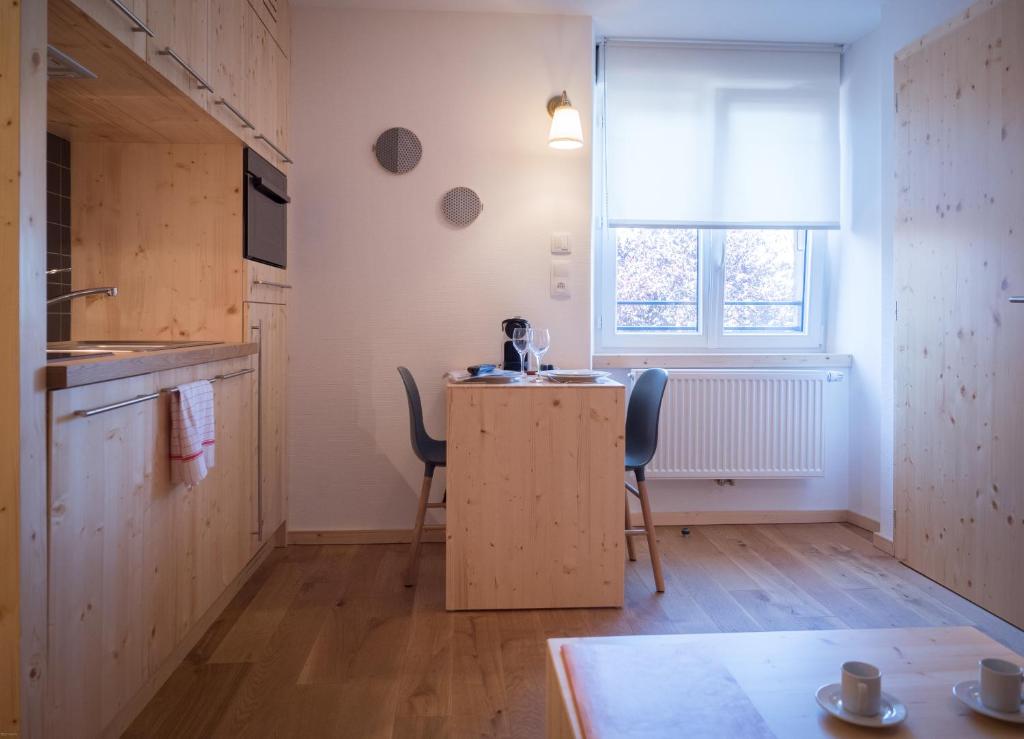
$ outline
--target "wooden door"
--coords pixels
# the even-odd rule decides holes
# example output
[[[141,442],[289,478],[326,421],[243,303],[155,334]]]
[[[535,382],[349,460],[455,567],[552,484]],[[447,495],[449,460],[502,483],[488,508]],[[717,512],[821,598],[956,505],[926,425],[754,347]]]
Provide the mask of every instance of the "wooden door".
[[[147,41],[146,61],[206,109],[209,91],[203,89],[203,85],[210,83],[208,48],[208,25],[209,7],[208,0],[155,0],[147,9],[147,22],[155,35]],[[169,48],[174,54],[167,53]]]
[[[1009,301],[1024,290],[1024,2],[987,0],[961,18],[899,54],[895,68],[898,196],[894,243],[897,308],[895,376],[895,543],[897,556],[913,568],[1019,626],[1024,626],[1024,593],[1018,569],[1024,557],[1024,306]]]
[[[286,334],[287,306],[279,304],[257,303],[246,303],[246,322],[251,340],[260,344],[259,362],[259,500],[260,518],[258,527],[261,543],[275,533],[287,518],[286,430],[285,426],[287,353]]]
[[[145,57],[147,35],[141,29],[147,22],[147,0],[121,0],[122,9],[110,0],[71,0],[75,4],[128,47],[141,57]]]

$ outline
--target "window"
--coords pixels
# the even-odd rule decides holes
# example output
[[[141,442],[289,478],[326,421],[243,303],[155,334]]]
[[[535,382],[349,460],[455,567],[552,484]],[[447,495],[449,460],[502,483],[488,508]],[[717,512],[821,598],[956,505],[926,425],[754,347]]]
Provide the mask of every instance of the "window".
[[[839,199],[838,95],[839,87],[839,51],[835,46],[608,40],[599,47],[597,97],[599,104],[596,166],[601,175],[595,294],[598,351],[659,351],[823,349],[826,230],[838,227]]]
[[[707,229],[631,227],[607,229],[603,263],[598,273],[608,272],[598,293],[600,350],[742,349],[821,348],[821,269],[812,255],[817,233],[803,229]]]

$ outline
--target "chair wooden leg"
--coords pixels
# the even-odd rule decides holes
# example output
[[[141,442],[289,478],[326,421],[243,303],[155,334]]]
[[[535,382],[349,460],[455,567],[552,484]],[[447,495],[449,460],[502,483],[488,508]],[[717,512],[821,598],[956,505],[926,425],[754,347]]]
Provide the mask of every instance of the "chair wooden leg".
[[[657,592],[664,592],[665,588],[657,544],[656,533],[650,508],[646,482],[638,476],[637,484],[648,545]]]
[[[407,587],[413,586],[416,581],[418,558],[427,507],[429,499],[433,473],[433,469],[428,468],[423,479],[417,514],[411,542],[409,556],[404,578],[404,582]]]
[[[636,561],[635,548],[631,537],[628,533],[625,535],[628,557],[630,561]],[[628,531],[631,527],[629,500],[629,495],[628,493],[624,495],[625,501],[625,529]]]

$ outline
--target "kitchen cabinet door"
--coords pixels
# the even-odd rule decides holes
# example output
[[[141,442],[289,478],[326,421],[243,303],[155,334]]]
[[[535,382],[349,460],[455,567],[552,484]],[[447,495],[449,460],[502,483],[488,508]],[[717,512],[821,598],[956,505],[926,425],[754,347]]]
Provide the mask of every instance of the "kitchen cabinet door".
[[[273,535],[287,518],[286,423],[287,335],[287,305],[261,303],[246,303],[245,324],[248,328],[250,340],[258,343],[260,347],[259,362],[259,504],[260,514],[258,524],[261,542]]]
[[[148,40],[146,57],[149,64],[155,68],[204,108],[211,93],[203,88],[211,85],[210,80],[208,46],[209,0],[154,0],[148,8],[147,21],[155,36]]]
[[[159,373],[158,385],[170,388],[183,383],[223,376],[213,384],[215,419],[215,464],[205,479],[190,490],[181,485],[175,488],[174,539],[161,545],[166,557],[175,561],[174,590],[175,631],[177,639],[184,637],[247,563],[256,549],[255,512],[257,489],[256,371],[256,356],[234,360],[180,368]],[[169,418],[163,429],[169,429]]]
[[[163,641],[169,635],[148,631],[143,603],[145,593],[166,574],[147,556],[148,530],[171,495],[166,473],[166,449],[159,449],[160,401],[154,374],[50,392],[50,531],[48,572],[49,622],[49,658],[47,736],[98,736],[144,682],[152,641]],[[88,417],[75,416],[75,411],[95,409],[133,399],[139,401]]]
[[[271,36],[286,56],[290,56],[290,34],[291,30],[290,17],[290,9],[287,0],[247,0],[267,29]]]
[[[93,19],[141,57],[146,57],[146,34],[142,29],[147,20],[147,0],[86,0],[70,0]]]
[[[246,122],[252,120],[244,94],[245,90],[244,72],[246,55],[245,14],[251,12],[244,0],[209,0],[209,56],[210,82],[215,91],[208,99],[209,111],[227,128],[243,139],[250,130]]]
[[[286,103],[279,90],[283,77],[287,77],[287,59],[277,46],[267,29],[253,10],[249,7],[245,17],[245,87],[244,94],[247,110],[251,112],[255,130],[250,132],[249,145],[274,165],[286,170],[284,155],[287,150],[280,139],[282,114],[278,107]]]

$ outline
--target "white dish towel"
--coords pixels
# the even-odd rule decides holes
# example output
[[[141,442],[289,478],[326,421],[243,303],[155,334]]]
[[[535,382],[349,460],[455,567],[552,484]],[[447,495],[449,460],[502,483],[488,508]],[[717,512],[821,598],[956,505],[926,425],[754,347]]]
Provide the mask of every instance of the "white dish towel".
[[[215,462],[215,423],[213,389],[211,382],[203,380],[180,385],[172,395],[170,406],[171,414],[170,450],[171,482],[183,483],[191,488],[206,477]]]

